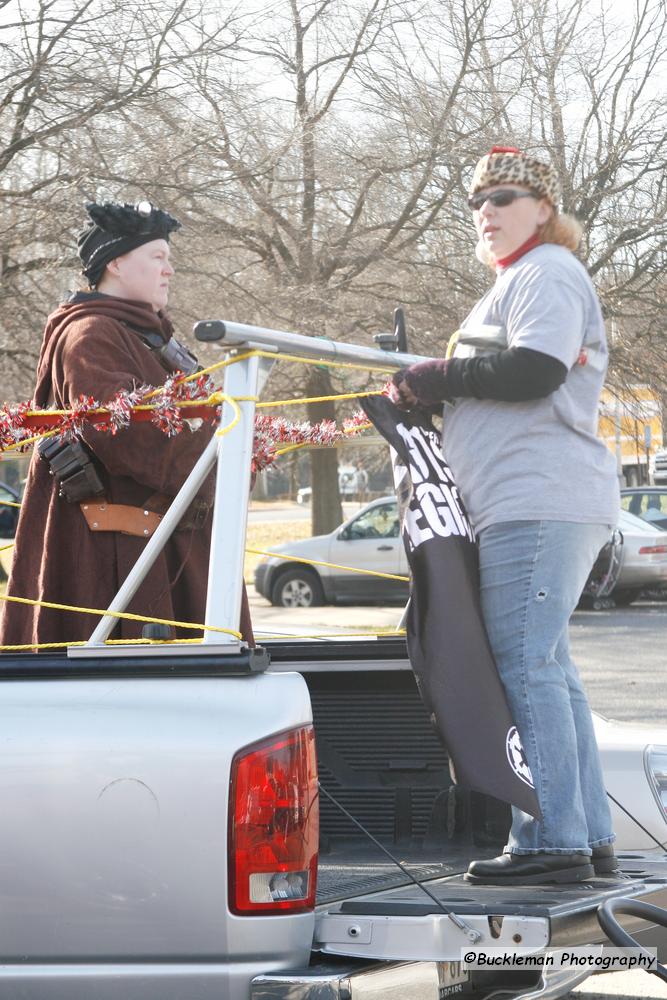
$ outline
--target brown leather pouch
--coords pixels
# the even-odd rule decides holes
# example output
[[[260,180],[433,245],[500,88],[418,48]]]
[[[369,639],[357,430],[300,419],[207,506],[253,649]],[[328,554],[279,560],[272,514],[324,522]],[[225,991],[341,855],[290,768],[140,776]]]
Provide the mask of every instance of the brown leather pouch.
[[[90,530],[94,532],[105,531],[116,531],[121,533],[138,537],[150,537],[154,532],[162,519],[160,515],[145,508],[136,507],[118,504],[110,504],[105,501],[87,501],[80,504],[80,508]]]
[[[137,507],[119,504],[110,504],[103,500],[90,500],[80,503],[80,507],[89,529],[94,532],[105,531],[116,531],[137,537],[150,537],[155,531],[173,498],[156,494],[148,498],[144,507]],[[176,530],[197,530],[203,527],[207,519],[210,509],[209,505],[203,501],[196,499],[189,507],[179,523]]]

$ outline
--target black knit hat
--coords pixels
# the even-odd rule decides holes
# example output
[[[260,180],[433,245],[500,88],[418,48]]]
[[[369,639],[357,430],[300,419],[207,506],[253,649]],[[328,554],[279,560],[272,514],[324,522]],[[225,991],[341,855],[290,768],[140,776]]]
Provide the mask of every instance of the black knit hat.
[[[182,226],[171,214],[154,207],[145,200],[135,205],[109,202],[101,204],[89,203],[85,206],[91,221],[79,235],[77,242],[78,253],[83,265],[82,271],[91,286],[96,286],[100,280],[107,264],[112,260],[148,242],[159,239],[169,240],[170,233]]]

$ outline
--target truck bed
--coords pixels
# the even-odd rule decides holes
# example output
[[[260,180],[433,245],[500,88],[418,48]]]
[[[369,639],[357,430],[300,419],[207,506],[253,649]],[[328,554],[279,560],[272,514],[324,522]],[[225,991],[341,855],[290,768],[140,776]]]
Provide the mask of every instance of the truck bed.
[[[284,644],[271,649],[272,670],[295,669],[302,673],[309,688],[316,734],[321,785],[374,837],[397,858],[414,878],[427,883],[428,888],[457,913],[543,917],[549,922],[552,944],[602,940],[595,913],[607,895],[645,896],[658,906],[667,906],[667,856],[656,852],[620,855],[622,875],[569,886],[486,887],[469,885],[462,877],[471,859],[493,857],[502,851],[510,824],[510,809],[505,803],[458,787],[451,782],[446,751],[435,734],[419,696],[402,639]],[[318,889],[318,912],[337,915],[377,918],[437,915],[442,912],[325,794],[321,798],[321,847]],[[655,938],[645,929],[642,943],[665,943],[664,931]],[[364,956],[364,949],[356,952],[345,943],[344,953]],[[632,934],[641,924],[630,920],[626,923]]]
[[[341,810],[338,803],[373,836],[420,877],[433,878],[464,872],[471,858],[494,857],[502,847],[509,827],[510,811],[506,803],[455,786],[450,777],[448,756],[428,718],[410,669],[404,639],[347,642],[270,644],[271,671],[298,670],[304,677],[310,693],[317,744],[320,781],[323,791],[320,804],[320,900],[324,902],[371,889],[389,887],[406,881],[401,872]]]

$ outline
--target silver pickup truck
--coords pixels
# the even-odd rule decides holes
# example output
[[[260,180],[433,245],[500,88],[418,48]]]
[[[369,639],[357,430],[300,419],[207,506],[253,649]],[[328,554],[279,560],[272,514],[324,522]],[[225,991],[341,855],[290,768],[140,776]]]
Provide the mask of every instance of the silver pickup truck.
[[[608,942],[596,916],[601,904],[616,922],[648,944],[665,943],[657,914],[647,923],[636,916],[636,902],[667,906],[666,775],[651,760],[645,737],[628,728],[602,754],[621,836],[623,874],[571,886],[499,888],[468,885],[461,878],[470,857],[497,854],[508,825],[507,806],[451,784],[446,753],[429,726],[400,637],[341,641],[281,640],[250,651],[217,630],[238,620],[249,477],[253,399],[240,403],[242,419],[233,432],[213,440],[110,609],[122,610],[201,480],[217,462],[218,478],[205,635],[201,646],[137,645],[121,650],[104,644],[114,619],[103,617],[87,646],[60,654],[4,654],[0,659],[0,893],[0,999],[7,1000],[442,1000],[449,996],[546,998],[563,996],[592,971],[588,968],[470,971],[461,962],[463,948],[520,948],[539,957],[547,948]],[[251,344],[320,356],[377,359],[376,351],[225,324],[208,323],[198,332],[230,349]],[[225,390],[232,397],[255,397],[271,362],[254,356],[229,367]],[[224,405],[222,424],[232,419],[231,404]],[[396,365],[413,359],[395,354]]]

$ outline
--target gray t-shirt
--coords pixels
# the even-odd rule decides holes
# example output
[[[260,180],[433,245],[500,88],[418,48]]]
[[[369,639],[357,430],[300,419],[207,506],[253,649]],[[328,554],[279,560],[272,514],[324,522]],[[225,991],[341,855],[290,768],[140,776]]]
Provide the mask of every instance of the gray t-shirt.
[[[606,336],[599,302],[585,267],[567,250],[555,244],[540,245],[499,273],[492,289],[480,300],[464,322],[454,357],[491,353],[506,346],[531,348],[558,359],[569,369],[565,382],[546,398],[516,403],[462,398],[444,408],[443,453],[452,470],[477,533],[494,523],[518,520],[558,520],[615,525],[619,514],[619,493],[615,458],[596,435],[599,398],[607,366]]]

